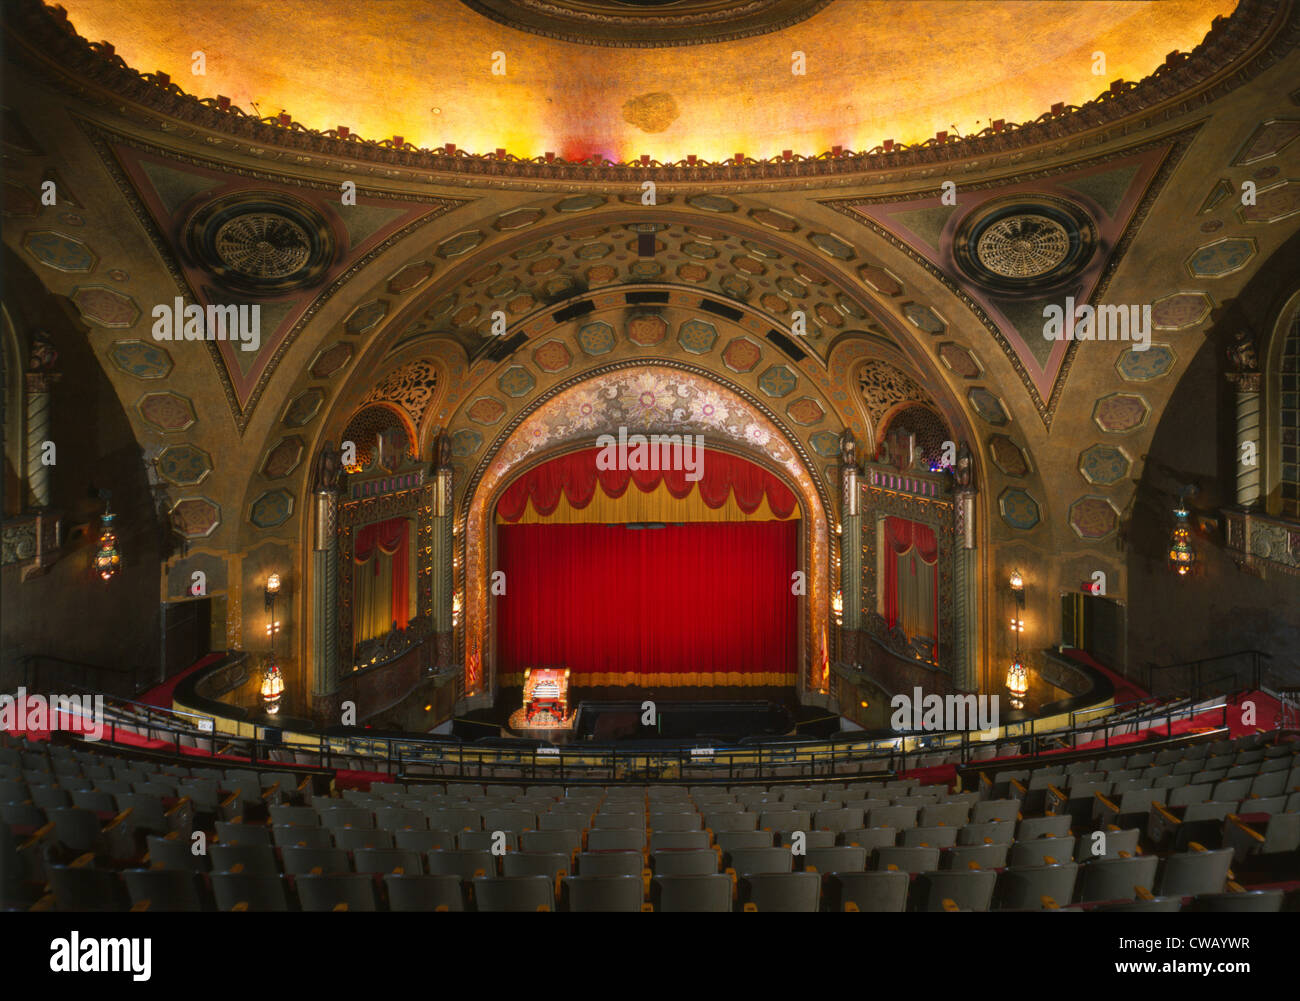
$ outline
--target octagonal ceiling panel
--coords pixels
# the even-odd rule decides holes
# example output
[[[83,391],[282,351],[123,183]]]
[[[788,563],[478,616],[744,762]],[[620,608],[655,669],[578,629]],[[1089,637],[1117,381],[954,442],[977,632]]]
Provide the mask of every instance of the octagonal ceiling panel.
[[[266,529],[276,527],[287,521],[292,514],[294,506],[294,496],[286,489],[279,488],[262,493],[256,498],[250,508],[249,521],[258,528]]]
[[[1120,446],[1104,443],[1098,443],[1087,448],[1080,454],[1078,466],[1081,475],[1087,482],[1105,486],[1115,484],[1128,476],[1132,463],[1126,452]]]
[[[1027,531],[1037,526],[1041,518],[1040,509],[1038,503],[1029,492],[1021,488],[1007,488],[998,497],[999,512],[1004,522],[1015,529]]]
[[[169,433],[177,433],[187,430],[194,425],[197,420],[192,402],[186,397],[174,392],[168,391],[148,394],[139,401],[138,408],[144,420],[157,430]]]
[[[220,506],[204,496],[179,498],[170,511],[173,528],[186,539],[196,539],[208,537],[217,529],[221,520]]]
[[[290,435],[280,439],[267,455],[262,466],[262,474],[269,479],[277,479],[287,476],[299,466],[304,450],[304,440],[297,435]]]
[[[109,356],[115,366],[126,373],[140,379],[164,379],[173,369],[173,361],[168,351],[155,343],[138,340],[116,341],[109,351]]]
[[[1104,497],[1088,495],[1075,500],[1069,508],[1068,519],[1070,526],[1079,538],[1089,541],[1099,541],[1111,535],[1118,528],[1119,515],[1110,500]]]
[[[134,325],[141,315],[139,307],[130,296],[101,284],[77,287],[71,297],[83,318],[99,326],[107,328],[128,328]]]
[[[745,337],[738,337],[728,342],[722,352],[722,359],[724,363],[732,372],[745,373],[752,371],[762,358],[762,349],[753,341]]]
[[[183,486],[198,485],[212,470],[212,460],[210,455],[202,449],[192,444],[186,443],[167,447],[158,454],[156,464],[159,475],[174,485]]]
[[[1096,402],[1093,412],[1093,420],[1101,430],[1116,434],[1130,433],[1144,425],[1151,410],[1142,396],[1128,393],[1114,393],[1101,398]]]

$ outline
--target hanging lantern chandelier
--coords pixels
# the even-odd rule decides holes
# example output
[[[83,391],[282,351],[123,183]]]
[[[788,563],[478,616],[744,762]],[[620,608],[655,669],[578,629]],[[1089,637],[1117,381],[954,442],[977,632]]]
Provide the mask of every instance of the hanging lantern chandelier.
[[[1197,559],[1195,550],[1191,544],[1191,534],[1188,510],[1181,501],[1174,511],[1175,522],[1168,555],[1170,568],[1180,576],[1189,576]]]
[[[117,574],[121,565],[121,556],[117,543],[117,536],[113,524],[116,516],[107,507],[101,518],[102,523],[98,549],[93,561],[94,570],[102,580],[107,581]]]

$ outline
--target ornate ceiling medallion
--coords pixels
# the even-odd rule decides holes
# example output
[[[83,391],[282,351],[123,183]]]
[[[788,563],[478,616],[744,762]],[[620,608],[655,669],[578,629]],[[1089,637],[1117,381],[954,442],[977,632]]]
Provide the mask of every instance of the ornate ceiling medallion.
[[[1081,207],[1063,199],[1042,196],[1026,199],[1019,195],[982,205],[961,223],[954,238],[954,256],[960,269],[972,280],[996,292],[1015,294],[1038,294],[1070,280],[1087,265],[1096,247],[1096,225]]]
[[[510,28],[574,43],[610,47],[668,47],[734,40],[775,32],[805,20],[827,6],[830,0],[461,0],[470,9]]]
[[[335,258],[335,240],[328,224],[316,209],[297,198],[273,192],[245,192],[217,199],[198,210],[184,227],[184,246],[195,262],[231,290],[258,295],[278,295],[319,284]]]

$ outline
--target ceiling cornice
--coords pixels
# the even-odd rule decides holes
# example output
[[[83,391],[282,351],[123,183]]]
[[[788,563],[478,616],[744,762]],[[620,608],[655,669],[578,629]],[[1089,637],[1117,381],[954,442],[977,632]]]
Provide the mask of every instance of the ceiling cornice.
[[[821,188],[897,180],[907,172],[941,165],[991,167],[1049,149],[1053,155],[1093,146],[1170,120],[1209,103],[1251,80],[1300,44],[1300,6],[1292,0],[1243,0],[1230,17],[1217,19],[1203,42],[1190,53],[1172,52],[1162,66],[1140,82],[1115,81],[1107,91],[1081,106],[1059,104],[1030,123],[995,122],[979,133],[962,138],[940,134],[914,146],[889,142],[864,152],[836,148],[814,156],[783,155],[764,160],[708,162],[692,157],[668,165],[646,158],[620,164],[594,158],[571,164],[551,155],[523,159],[503,150],[475,155],[450,146],[421,150],[397,137],[371,141],[339,129],[319,131],[306,128],[286,113],[259,118],[242,111],[224,98],[196,98],[162,73],[142,73],[128,66],[108,42],[91,43],[77,34],[61,8],[47,8],[38,0],[17,0],[6,13],[9,53],[39,76],[90,102],[159,126],[158,115],[225,137],[227,152],[264,156],[269,147],[303,164],[326,159],[325,168],[356,170],[355,163],[392,178],[441,180],[472,186],[639,184],[646,180],[677,185],[722,184],[738,189]]]

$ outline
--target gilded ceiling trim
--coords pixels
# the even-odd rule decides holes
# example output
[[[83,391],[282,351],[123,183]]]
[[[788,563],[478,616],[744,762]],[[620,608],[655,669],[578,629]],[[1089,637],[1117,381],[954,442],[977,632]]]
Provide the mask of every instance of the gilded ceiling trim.
[[[556,156],[523,158],[507,153],[471,154],[450,145],[427,151],[396,139],[364,140],[347,131],[308,129],[287,114],[255,118],[221,98],[195,98],[164,74],[139,72],[127,66],[108,43],[90,42],[75,33],[61,8],[47,8],[38,0],[15,0],[7,14],[12,54],[42,78],[60,77],[63,88],[116,114],[129,113],[122,100],[136,103],[135,113],[156,129],[161,115],[243,140],[249,145],[231,151],[263,156],[266,147],[290,151],[301,165],[317,157],[370,161],[390,176],[402,176],[402,169],[503,179],[584,182],[723,182],[740,187],[752,181],[803,182],[807,187],[850,183],[855,175],[883,173],[972,159],[989,166],[992,156],[1020,154],[1051,142],[1053,152],[1065,152],[1070,145],[1093,145],[1176,118],[1220,98],[1273,65],[1300,42],[1300,5],[1283,0],[1243,0],[1231,16],[1215,23],[1203,42],[1190,53],[1178,53],[1141,82],[1121,82],[1080,107],[1059,104],[1027,124],[998,122],[966,137],[937,136],[912,146],[890,142],[867,151],[832,150],[815,155],[707,162],[692,156],[668,165],[645,158],[620,164],[592,158],[573,165]]]

